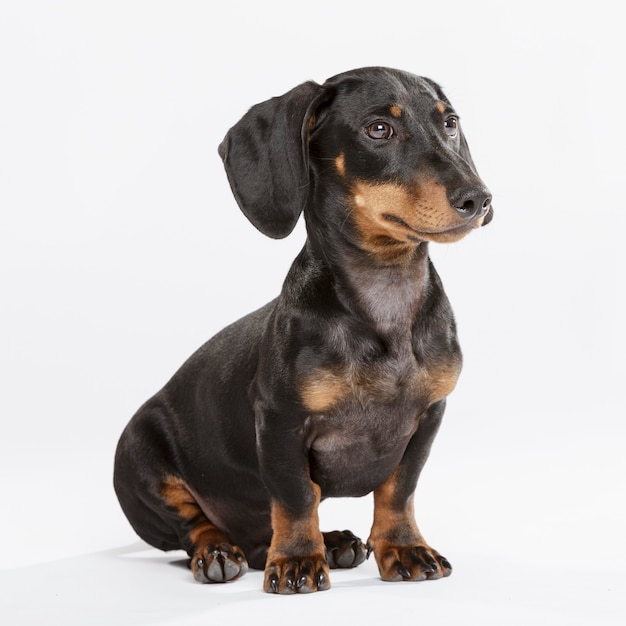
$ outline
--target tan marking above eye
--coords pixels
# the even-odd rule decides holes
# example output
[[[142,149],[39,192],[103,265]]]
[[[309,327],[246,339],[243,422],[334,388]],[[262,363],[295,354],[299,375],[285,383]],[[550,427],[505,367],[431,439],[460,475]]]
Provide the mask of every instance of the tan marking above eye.
[[[342,151],[335,159],[335,165],[336,169],[340,176],[345,176],[345,155]]]
[[[400,106],[396,104],[395,104],[390,107],[390,112],[393,117],[398,118],[402,115],[402,110]]]
[[[446,105],[444,102],[438,101],[436,104],[436,106],[439,112],[443,114],[446,109]]]

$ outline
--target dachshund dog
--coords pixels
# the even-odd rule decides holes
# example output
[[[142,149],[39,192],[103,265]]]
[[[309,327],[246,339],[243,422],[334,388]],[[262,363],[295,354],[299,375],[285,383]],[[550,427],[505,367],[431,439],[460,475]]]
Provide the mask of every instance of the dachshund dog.
[[[279,297],[222,330],[190,357],[160,392],[141,407],[122,434],[116,451],[114,485],[122,508],[137,534],[161,550],[185,549],[195,581],[206,583],[236,580],[251,567],[264,570],[264,591],[282,594],[322,591],[330,587],[329,569],[359,566],[373,551],[383,581],[436,579],[451,574],[450,562],[427,544],[414,520],[413,493],[462,365],[453,313],[428,253],[429,243],[455,242],[492,219],[491,195],[477,173],[455,111],[436,82],[401,71],[373,66],[342,73],[320,85],[311,81],[251,108],[226,136],[219,149],[236,202],[255,227],[272,238],[286,238],[303,212],[308,239],[289,270]],[[317,507],[324,498],[361,496],[374,493],[373,525],[366,544],[349,531],[320,532]]]

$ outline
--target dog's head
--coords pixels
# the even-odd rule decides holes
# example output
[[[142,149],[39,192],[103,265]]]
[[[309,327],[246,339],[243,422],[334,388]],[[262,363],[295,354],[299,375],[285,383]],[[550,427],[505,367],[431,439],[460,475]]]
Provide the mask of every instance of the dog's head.
[[[478,176],[456,113],[438,85],[428,79],[388,68],[364,68],[337,75],[321,85],[311,82],[304,83],[284,95],[254,106],[228,133],[219,148],[235,198],[244,213],[257,228],[270,237],[281,238],[290,234],[304,208],[310,229],[327,234],[338,228],[356,238],[359,246],[377,255],[390,257],[423,241],[449,242],[458,240],[473,229],[489,222],[492,218],[491,195]]]

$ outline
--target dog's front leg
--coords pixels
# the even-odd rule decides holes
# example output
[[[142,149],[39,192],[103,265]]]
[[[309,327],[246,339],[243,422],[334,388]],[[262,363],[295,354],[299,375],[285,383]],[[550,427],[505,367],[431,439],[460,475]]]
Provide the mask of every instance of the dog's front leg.
[[[450,563],[435,550],[428,545],[421,534],[415,521],[413,503],[413,496],[419,475],[426,461],[432,443],[439,427],[445,407],[445,401],[441,401],[432,406],[422,417],[417,431],[411,440],[400,464],[388,479],[374,491],[374,520],[367,547],[374,552],[381,577],[384,581],[419,580],[439,578],[450,574],[452,570]]]
[[[302,428],[284,428],[285,422],[275,411],[257,407],[257,443],[261,473],[271,496],[271,517],[273,534],[265,566],[264,588],[265,592],[285,594],[322,591],[330,588],[329,569],[326,557],[324,539],[319,527],[318,507],[321,499],[321,488],[311,480]]]

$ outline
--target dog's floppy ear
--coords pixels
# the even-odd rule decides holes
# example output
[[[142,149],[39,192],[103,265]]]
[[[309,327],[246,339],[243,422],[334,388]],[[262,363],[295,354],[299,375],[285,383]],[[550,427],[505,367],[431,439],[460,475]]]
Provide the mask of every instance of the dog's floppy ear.
[[[253,106],[236,125],[230,129],[218,150],[224,164],[229,182],[237,203],[250,222],[263,233],[273,238],[285,238],[293,229],[305,204],[308,191],[308,166],[306,150],[307,126],[315,98],[321,93],[322,88],[314,82],[306,82],[283,95]]]

